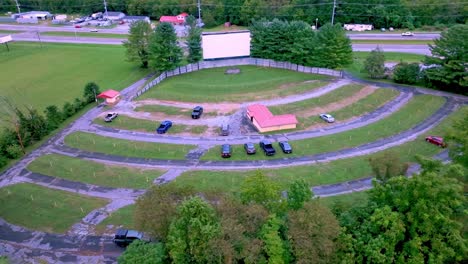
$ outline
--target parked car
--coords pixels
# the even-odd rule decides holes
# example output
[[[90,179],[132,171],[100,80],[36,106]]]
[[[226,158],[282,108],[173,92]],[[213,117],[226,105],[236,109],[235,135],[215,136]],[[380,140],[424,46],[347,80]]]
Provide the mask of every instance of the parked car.
[[[109,113],[104,117],[104,121],[107,122],[112,122],[118,115],[118,113]]]
[[[166,120],[162,122],[161,122],[160,126],[157,129],[157,133],[159,134],[163,134],[167,132],[172,125],[172,122],[167,120]]]
[[[222,124],[221,129],[221,135],[223,136],[227,136],[229,135],[229,131],[230,127],[229,124]]]
[[[118,229],[115,234],[113,240],[113,242],[117,245],[121,247],[125,247],[129,245],[131,243],[136,240],[142,240],[143,238],[143,233],[133,230],[122,229]]]
[[[196,106],[193,110],[191,115],[192,119],[196,119],[200,118],[203,112],[203,107],[200,106]]]
[[[96,28],[92,29],[91,28],[90,32],[98,32],[98,29],[94,29]]]
[[[126,23],[123,21],[119,21],[119,25],[122,25]]]
[[[445,148],[447,145],[444,141],[442,137],[434,136],[428,136],[425,138],[426,142],[427,142],[431,143],[440,147],[441,147]]]
[[[73,27],[77,28],[81,28],[81,26],[80,25],[76,25]]]
[[[227,144],[223,144],[221,147],[221,157],[226,158],[230,158],[231,156],[232,150],[231,145]]]
[[[262,148],[266,156],[271,156],[275,155],[276,151],[273,146],[269,140],[261,140],[259,146],[260,144],[260,148]]]
[[[283,153],[289,154],[292,153],[292,148],[288,142],[286,141],[280,141],[279,144],[280,148],[282,149]]]
[[[256,149],[254,144],[249,142],[250,143],[246,143],[244,144],[244,148],[246,152],[246,153],[250,155],[250,154],[254,154],[256,153]]]
[[[333,123],[335,121],[334,117],[328,114],[320,114],[320,116],[319,114],[320,118],[329,123]]]
[[[405,32],[401,33],[401,36],[413,36],[415,35],[411,32]]]

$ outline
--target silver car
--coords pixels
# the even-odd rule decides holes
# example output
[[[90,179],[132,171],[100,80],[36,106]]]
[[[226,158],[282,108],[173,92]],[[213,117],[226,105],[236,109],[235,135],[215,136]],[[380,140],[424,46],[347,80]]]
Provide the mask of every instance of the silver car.
[[[329,123],[333,123],[335,121],[334,117],[329,114],[320,114],[320,118]]]

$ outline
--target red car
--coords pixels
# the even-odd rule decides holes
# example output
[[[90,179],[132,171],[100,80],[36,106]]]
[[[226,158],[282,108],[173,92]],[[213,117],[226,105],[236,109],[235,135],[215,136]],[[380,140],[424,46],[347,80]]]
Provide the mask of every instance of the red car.
[[[445,148],[447,146],[442,137],[432,136],[428,136],[425,138],[426,142],[427,142],[431,143],[440,147],[444,147]]]
[[[73,27],[77,28],[81,28],[81,26],[80,25],[76,25]]]

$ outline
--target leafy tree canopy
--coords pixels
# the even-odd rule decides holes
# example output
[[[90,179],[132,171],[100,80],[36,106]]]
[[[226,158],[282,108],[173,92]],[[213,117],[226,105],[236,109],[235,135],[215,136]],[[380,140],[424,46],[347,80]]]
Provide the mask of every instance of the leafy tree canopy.
[[[129,35],[127,40],[122,43],[126,49],[126,56],[129,61],[140,61],[143,68],[147,68],[149,59],[149,47],[150,37],[152,32],[150,24],[145,21],[141,20],[142,21],[137,21],[130,24]]]

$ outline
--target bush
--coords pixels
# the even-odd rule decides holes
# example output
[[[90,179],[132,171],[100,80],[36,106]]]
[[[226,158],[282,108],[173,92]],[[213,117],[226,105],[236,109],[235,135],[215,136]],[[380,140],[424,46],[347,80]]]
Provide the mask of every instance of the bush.
[[[65,118],[71,117],[75,112],[75,109],[73,105],[68,102],[66,102],[63,106],[63,111],[62,111]]]
[[[420,71],[419,64],[417,63],[411,63],[409,64],[405,62],[400,62],[399,64],[395,66],[393,73],[393,80],[398,83],[409,84],[413,84],[417,83],[420,79]]]
[[[84,88],[84,90],[83,97],[85,102],[88,103],[94,102],[96,98],[94,97],[97,96],[100,92],[99,87],[96,83],[92,82],[88,82]]]
[[[0,168],[4,167],[8,162],[8,161],[7,157],[4,156],[0,156]],[[0,259],[0,264],[1,262],[1,257]]]
[[[23,153],[21,147],[19,145],[15,144],[14,145],[10,145],[6,147],[7,156],[11,159],[15,159],[21,157]]]
[[[73,103],[74,111],[75,113],[79,111],[84,107],[86,103],[79,99],[80,98],[75,98],[74,102]]]

